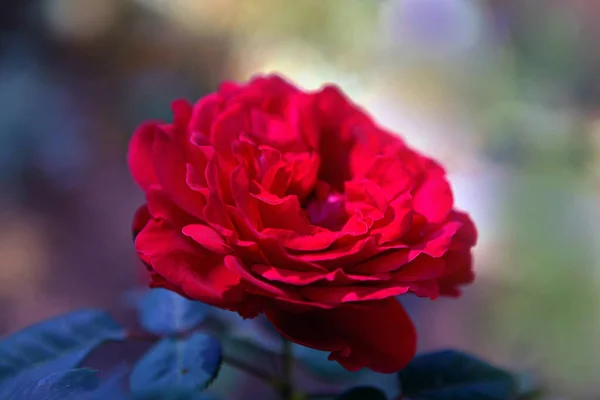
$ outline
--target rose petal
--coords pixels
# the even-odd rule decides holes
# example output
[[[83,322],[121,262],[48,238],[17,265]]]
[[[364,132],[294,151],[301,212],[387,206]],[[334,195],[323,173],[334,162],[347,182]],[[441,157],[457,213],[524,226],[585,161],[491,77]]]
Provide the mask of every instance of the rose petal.
[[[404,294],[409,291],[409,285],[405,283],[383,283],[375,286],[365,286],[357,284],[339,287],[321,286],[310,286],[302,287],[300,291],[303,297],[314,302],[336,306],[344,303],[359,302],[384,299],[390,297]]]
[[[360,282],[379,281],[390,278],[391,274],[355,275],[347,274],[344,270],[340,269],[325,274],[312,271],[297,271],[266,265],[252,265],[252,271],[270,281],[280,282],[296,286],[303,286],[315,283],[320,282],[338,285],[342,285]]]
[[[373,256],[379,252],[376,243],[375,238],[371,237],[367,237],[349,245],[339,248],[330,249],[324,252],[302,254],[298,256],[301,259],[309,262],[316,263],[330,270],[337,268],[343,268],[357,264]]]
[[[462,212],[456,211],[452,211],[452,220],[459,221],[462,225],[461,227],[454,237],[456,242],[464,244],[464,247],[467,249],[476,245],[478,233],[476,228],[471,218],[466,214]]]
[[[153,155],[153,146],[157,127],[155,123],[145,123],[136,129],[130,141],[128,155],[128,165],[134,180],[144,191],[154,186],[161,186],[156,176]]]
[[[186,166],[186,184],[193,190],[202,194],[205,198],[209,196],[210,191],[207,186],[207,183],[204,174],[200,174],[193,165],[188,163]]]
[[[150,219],[151,217],[150,213],[149,213],[147,205],[142,205],[144,206],[139,207],[135,213],[133,222],[132,227],[133,238],[135,239],[139,232],[143,229]]]
[[[355,140],[350,129],[343,129],[342,123],[345,125],[351,115],[357,112],[350,104],[349,100],[345,97],[337,87],[329,85],[325,87],[319,92],[315,94],[315,104],[319,121],[322,125],[319,145],[319,149],[322,160],[327,163],[328,168],[321,168],[319,172],[319,179],[329,183],[337,192],[343,192],[345,182],[351,180],[350,169],[350,151]]]
[[[277,198],[264,192],[260,194],[251,194],[254,198],[258,200],[258,208],[261,216],[261,220],[264,228],[287,229],[302,235],[310,234],[313,230],[309,221],[296,196],[287,196],[283,198]]]
[[[445,254],[444,258],[447,268],[443,276],[438,282],[439,284],[440,294],[445,296],[456,297],[460,295],[461,291],[457,286],[468,284],[474,280],[475,276],[472,266],[472,256],[470,252],[460,251],[462,252],[456,252],[452,251]]]
[[[430,257],[430,256],[423,254],[406,264],[400,266],[392,275],[393,281],[405,283],[409,282],[430,280],[439,278],[446,272],[446,264],[443,259]]]
[[[212,127],[211,134],[211,141],[216,152],[229,162],[233,162],[234,157],[232,147],[233,143],[241,134],[247,130],[248,124],[248,116],[245,109],[239,104],[234,104],[221,113],[216,119]]]
[[[442,222],[446,219],[452,208],[453,202],[453,196],[449,185],[444,176],[426,180],[424,184],[418,188],[413,197],[413,204],[414,210],[422,215],[431,223],[438,223]]]
[[[186,181],[187,171],[187,164],[180,146],[173,138],[164,131],[158,130],[153,145],[153,157],[156,174],[161,185],[172,199],[174,203],[190,214],[196,216],[200,217],[206,201],[203,195],[191,189]]]
[[[223,100],[218,93],[214,93],[200,99],[194,106],[189,125],[189,131],[194,134],[199,134],[209,139],[210,137],[212,125],[216,119],[221,108]]]
[[[250,180],[254,180],[258,179],[262,173],[259,161],[260,155],[260,151],[258,147],[244,136],[241,136],[239,140],[233,143],[233,151],[238,164],[244,168]]]
[[[256,246],[253,251],[255,253],[259,251],[268,260],[267,264],[278,265],[285,265],[287,269],[302,271],[316,271],[327,272],[326,269],[316,264],[302,260],[300,257],[289,254],[284,248],[280,239],[263,235],[250,225],[247,219],[236,209],[232,207],[227,207],[227,214],[230,215],[235,224],[240,239],[237,239],[234,244],[239,251],[238,245],[247,248],[250,246]]]
[[[235,228],[232,222],[231,217],[227,210],[228,210],[227,206],[223,204],[222,200],[215,192],[211,192],[207,200],[207,203],[204,209],[204,220],[225,237],[233,236],[235,232]]]
[[[402,306],[393,297],[384,300],[369,302],[359,305],[348,305],[330,310],[317,310],[306,313],[298,314],[272,309],[266,311],[267,317],[278,331],[286,338],[296,343],[312,348],[331,352],[329,359],[337,361],[345,368],[351,371],[356,371],[366,367],[376,372],[385,373],[394,373],[405,367],[414,356],[416,349],[416,334],[414,326]]]
[[[280,161],[265,171],[261,183],[261,187],[267,192],[278,197],[285,197],[292,177],[290,172],[287,168],[287,164]]]
[[[219,94],[223,95],[227,97],[228,97],[236,93],[241,89],[242,85],[236,82],[230,81],[223,81],[219,86],[218,90]]]
[[[156,288],[161,288],[169,290],[179,294],[184,297],[188,296],[182,291],[181,287],[173,284],[160,275],[151,270],[150,277],[149,287],[153,289]]]
[[[222,236],[215,230],[208,226],[200,224],[192,224],[185,226],[182,230],[183,234],[191,238],[199,244],[209,250],[218,254],[229,254],[232,250],[226,243]]]
[[[311,235],[303,236],[297,235],[294,231],[292,237],[286,238],[281,238],[284,247],[291,250],[304,252],[323,251],[330,247],[343,234],[338,232],[332,232],[328,230],[322,230]]]
[[[255,76],[246,85],[239,85],[228,83],[227,86],[223,85],[218,91],[227,97],[228,104],[242,104],[247,108],[258,108],[273,114],[282,115],[289,97],[299,90],[278,75],[266,75],[262,76]]]
[[[197,221],[197,219],[187,213],[175,204],[173,202],[167,193],[161,189],[151,189],[146,192],[147,205],[150,215],[155,219],[162,220],[177,226],[181,226],[187,224]]]
[[[425,280],[423,281],[418,281],[412,282],[408,284],[410,291],[419,297],[427,297],[432,300],[436,300],[440,295],[440,291],[439,284],[437,280]]]
[[[388,200],[391,201],[401,194],[409,192],[413,185],[413,177],[404,167],[402,163],[397,158],[390,156],[377,156],[369,167],[365,174],[364,178],[371,180],[377,184],[385,194]]]
[[[397,250],[380,252],[373,257],[363,262],[352,265],[345,269],[349,272],[359,274],[367,274],[387,272],[395,271],[404,265],[409,262],[409,249],[399,249]]]
[[[236,207],[247,217],[249,222],[255,227],[259,227],[260,218],[260,214],[257,200],[250,195],[250,183],[246,169],[239,165],[233,172],[231,177],[230,186],[231,193]]]
[[[348,234],[352,236],[361,236],[367,234],[369,231],[370,227],[365,221],[360,212],[358,212],[351,216],[342,228],[341,231]]]
[[[253,275],[243,264],[240,260],[233,256],[227,255],[224,259],[224,263],[227,268],[243,277],[244,280],[255,287],[258,291],[254,290],[253,292],[281,298],[286,299],[291,299],[299,297],[290,291],[282,289]],[[252,288],[248,289],[252,291]]]
[[[287,122],[279,117],[274,116],[258,109],[254,109],[251,113],[251,127],[252,136],[255,137],[260,144],[268,145],[283,151],[289,151],[298,146],[296,144],[299,138],[296,135],[295,129],[289,126]]]
[[[383,218],[387,208],[388,203],[384,192],[373,181],[365,180],[345,182],[345,204],[347,213],[351,215],[358,211],[362,213],[363,217],[369,225]]]
[[[287,108],[285,113],[291,125],[297,127],[297,130],[304,143],[306,143],[308,149],[315,150],[319,147],[321,129],[318,118],[314,113],[314,103],[315,95],[299,92],[290,96],[288,100]]]
[[[207,188],[208,186],[206,179],[206,174],[205,172],[208,166],[209,161],[213,158],[214,150],[212,146],[200,145],[190,142],[186,146],[188,165],[192,166],[195,172],[194,186],[192,188],[195,190],[201,190],[201,188]],[[187,183],[191,186],[190,182]]]
[[[172,285],[179,286],[188,297],[220,307],[232,307],[243,300],[244,294],[240,275],[231,271],[223,265],[223,257],[207,252],[200,247],[191,245],[182,234],[161,221],[151,220],[136,238],[135,245],[139,255],[155,272],[159,274]]]
[[[211,191],[211,195],[213,192],[221,202],[225,204],[232,204],[234,203],[231,191],[230,180],[233,169],[232,165],[227,163],[218,157],[213,156],[209,161],[205,173],[207,185]]]
[[[412,246],[409,256],[409,261],[413,259],[418,255],[423,253],[434,257],[440,257],[448,250],[449,250],[453,242],[454,235],[458,232],[462,225],[460,222],[452,221],[444,225],[424,238],[421,242]]]
[[[285,158],[289,169],[291,170],[291,181],[289,185],[288,192],[290,194],[295,194],[301,201],[308,196],[315,186],[319,169],[321,164],[320,157],[317,153],[312,152],[310,153],[295,153],[292,155],[287,154]]]
[[[411,204],[412,200],[410,194],[405,194],[393,200],[387,210],[384,219],[390,221],[383,226],[372,230],[372,235],[379,236],[378,240],[378,244],[382,245],[401,238],[409,231],[412,220],[412,211]]]
[[[187,100],[183,99],[179,99],[172,102],[171,105],[172,112],[174,116],[173,125],[172,123],[173,130],[179,138],[184,139],[185,137],[184,133],[187,131],[187,127],[191,117],[192,113],[192,106]]]

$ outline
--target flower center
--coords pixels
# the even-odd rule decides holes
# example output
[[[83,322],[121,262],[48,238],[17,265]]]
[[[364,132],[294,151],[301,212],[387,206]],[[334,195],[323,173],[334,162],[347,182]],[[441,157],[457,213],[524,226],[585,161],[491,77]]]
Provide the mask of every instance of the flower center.
[[[321,195],[316,191],[315,195],[311,197],[306,206],[305,209],[312,224],[318,226],[334,231],[339,231],[347,221],[348,217],[345,207],[345,199],[342,193],[335,192],[321,193]]]

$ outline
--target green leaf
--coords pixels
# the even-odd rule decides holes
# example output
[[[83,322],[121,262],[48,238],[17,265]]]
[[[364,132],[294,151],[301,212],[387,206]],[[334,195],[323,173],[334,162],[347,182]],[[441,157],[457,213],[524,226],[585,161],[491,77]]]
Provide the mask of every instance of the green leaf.
[[[101,311],[84,309],[56,317],[29,327],[6,338],[0,342],[0,393],[10,392],[15,387],[24,382],[33,382],[58,371],[63,371],[76,367],[88,354],[93,349],[106,341],[113,340],[123,340],[125,336],[125,330],[119,325],[107,314]]]
[[[124,388],[126,387],[123,380],[128,373],[128,368],[124,365],[120,365],[112,371],[106,380],[96,389],[83,395],[80,395],[75,398],[65,399],[66,400],[128,400],[129,396],[125,393]]]
[[[61,372],[56,372],[51,374],[36,381],[25,381],[13,386],[11,392],[0,395],[0,399],[5,400],[120,400],[127,400],[128,396],[121,390],[119,383],[119,377],[111,376],[108,381],[101,384],[95,370],[85,369],[73,369]],[[124,371],[118,374],[122,375]]]
[[[171,291],[163,289],[153,289],[143,296],[137,305],[140,323],[145,330],[152,333],[162,335],[169,335],[176,334],[188,331],[196,326],[205,319],[209,311],[210,307],[204,303],[189,300]]]
[[[149,350],[138,362],[135,366],[130,377],[130,387],[133,393],[139,395],[147,395],[152,393],[172,390],[184,392],[198,391],[207,387],[216,377],[219,371],[222,359],[221,348],[219,341],[208,335],[201,333],[197,333],[185,339],[167,338],[160,341]]]
[[[12,389],[10,393],[5,393],[0,398],[14,400],[52,400],[79,399],[79,396],[96,389],[100,383],[95,371],[88,369],[73,369],[62,372],[56,372],[38,380],[37,382],[23,382]]]
[[[200,393],[189,391],[183,391],[172,390],[168,391],[164,391],[134,395],[133,400],[214,400],[214,397],[211,396],[204,393]]]
[[[338,397],[338,400],[386,400],[385,394],[377,388],[365,386],[366,387],[356,387],[349,390]]]
[[[517,395],[517,385],[511,374],[471,356],[457,351],[443,351],[418,356],[403,370],[399,372],[399,377],[402,388],[402,395],[413,400],[506,400],[515,399]]]

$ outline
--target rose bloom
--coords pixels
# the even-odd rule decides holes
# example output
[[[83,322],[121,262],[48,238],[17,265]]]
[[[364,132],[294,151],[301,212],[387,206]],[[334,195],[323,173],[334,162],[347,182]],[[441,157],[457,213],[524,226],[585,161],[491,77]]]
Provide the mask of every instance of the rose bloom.
[[[381,373],[395,373],[407,364],[416,352],[416,330],[396,296],[409,293],[434,299],[441,295],[459,296],[458,286],[473,281],[471,250],[476,241],[476,229],[467,215],[453,209],[453,196],[442,166],[407,146],[402,140],[380,127],[334,85],[315,92],[304,92],[276,75],[256,77],[246,84],[224,82],[217,91],[192,104],[180,100],[173,103],[174,123],[147,122],[137,129],[131,140],[128,161],[134,179],[146,195],[146,204],[138,210],[134,222],[135,247],[151,276],[151,287],[167,288],[186,297],[238,313],[248,319],[263,313],[284,338],[308,347],[330,352],[330,358],[352,372],[365,367]]]

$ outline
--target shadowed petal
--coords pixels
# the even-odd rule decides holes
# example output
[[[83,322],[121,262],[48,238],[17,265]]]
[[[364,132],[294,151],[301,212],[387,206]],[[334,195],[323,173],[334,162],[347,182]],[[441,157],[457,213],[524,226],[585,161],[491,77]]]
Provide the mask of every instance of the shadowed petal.
[[[356,371],[365,367],[379,373],[395,373],[404,367],[414,356],[416,349],[416,332],[411,320],[397,300],[393,298],[363,303],[359,305],[348,305],[329,310],[317,310],[306,313],[296,314],[284,311],[268,310],[265,314],[277,330],[286,338],[296,343],[312,348],[331,352],[329,359],[337,361],[349,371]]]

